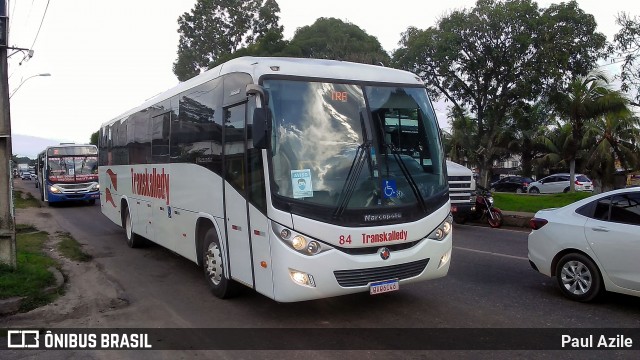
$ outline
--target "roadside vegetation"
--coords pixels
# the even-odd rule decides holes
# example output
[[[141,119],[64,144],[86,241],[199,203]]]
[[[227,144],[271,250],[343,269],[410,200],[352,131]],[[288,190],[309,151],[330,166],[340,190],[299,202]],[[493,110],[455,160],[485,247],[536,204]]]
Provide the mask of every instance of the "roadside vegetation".
[[[67,232],[57,232],[56,234],[59,240],[60,240],[57,245],[57,248],[61,255],[71,260],[75,261],[86,262],[91,260],[92,256],[82,251],[82,245],[76,240]]]
[[[56,261],[45,254],[44,245],[48,238],[48,234],[29,225],[16,225],[17,258],[17,269],[4,265],[0,265],[0,299],[15,297],[27,297],[22,303],[19,311],[24,312],[51,302],[58,294],[44,294],[43,290],[56,282],[54,276],[47,268],[60,266]]]
[[[14,204],[16,209],[22,209],[32,207],[40,207],[40,203],[39,200],[35,198],[30,192],[24,193],[18,190],[14,190],[13,192]]]
[[[569,192],[569,193],[534,195],[526,194],[504,193],[494,193],[493,195],[495,203],[495,206],[502,210],[507,211],[529,212],[534,213],[542,209],[561,207],[591,196],[592,192]]]

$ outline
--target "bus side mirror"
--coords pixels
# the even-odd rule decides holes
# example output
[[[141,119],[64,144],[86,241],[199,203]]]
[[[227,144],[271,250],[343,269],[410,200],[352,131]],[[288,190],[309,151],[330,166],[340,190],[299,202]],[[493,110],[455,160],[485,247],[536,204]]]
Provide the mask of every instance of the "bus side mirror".
[[[252,130],[253,144],[254,148],[261,149],[268,149],[269,131],[271,122],[270,113],[268,107],[269,99],[269,95],[262,86],[255,84],[248,84],[246,87],[246,94],[249,95],[260,96],[262,103],[262,107],[254,109],[253,118]]]
[[[265,108],[255,108],[253,115],[252,133],[253,141],[253,147],[257,149],[268,149],[269,131],[270,117],[270,113],[269,109]]]

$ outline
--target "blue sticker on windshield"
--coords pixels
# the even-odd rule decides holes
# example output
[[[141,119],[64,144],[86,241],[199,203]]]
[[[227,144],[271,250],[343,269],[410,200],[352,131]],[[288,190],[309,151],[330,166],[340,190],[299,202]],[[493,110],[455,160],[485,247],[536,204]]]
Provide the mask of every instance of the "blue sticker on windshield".
[[[293,191],[293,197],[296,198],[313,197],[313,188],[311,180],[311,169],[304,169],[302,170],[291,170],[291,179]]]
[[[398,193],[396,184],[395,180],[383,180],[383,189],[384,198],[394,198],[398,197]]]

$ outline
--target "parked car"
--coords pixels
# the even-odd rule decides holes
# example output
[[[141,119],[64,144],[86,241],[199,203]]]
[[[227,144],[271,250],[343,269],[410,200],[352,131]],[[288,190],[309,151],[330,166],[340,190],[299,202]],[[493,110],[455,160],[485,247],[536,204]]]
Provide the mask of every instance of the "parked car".
[[[494,182],[490,185],[490,190],[493,192],[497,191],[500,192],[513,192],[520,193],[527,192],[527,189],[530,183],[534,182],[531,178],[519,176],[508,176]]]
[[[555,276],[562,293],[568,298],[579,301],[589,301],[594,299],[604,290],[636,296],[640,296],[640,268],[637,263],[640,258],[640,188],[625,188],[592,196],[561,208],[538,211],[530,222],[532,230],[528,237],[528,257],[531,265],[534,269],[547,276]]]
[[[548,176],[538,181],[530,183],[527,191],[532,194],[545,193],[557,193],[568,192],[570,189],[570,174],[566,173],[561,173]],[[593,184],[589,178],[582,174],[575,174],[575,191],[593,191]]]

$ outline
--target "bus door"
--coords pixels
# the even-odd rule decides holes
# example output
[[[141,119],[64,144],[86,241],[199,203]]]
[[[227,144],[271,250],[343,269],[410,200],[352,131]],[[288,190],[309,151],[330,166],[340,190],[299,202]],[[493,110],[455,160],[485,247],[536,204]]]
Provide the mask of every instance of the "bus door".
[[[245,184],[245,126],[246,102],[226,108],[223,113],[224,129],[223,133],[224,153],[224,199],[227,242],[228,263],[231,277],[253,288],[254,284],[253,278],[249,223]]]

